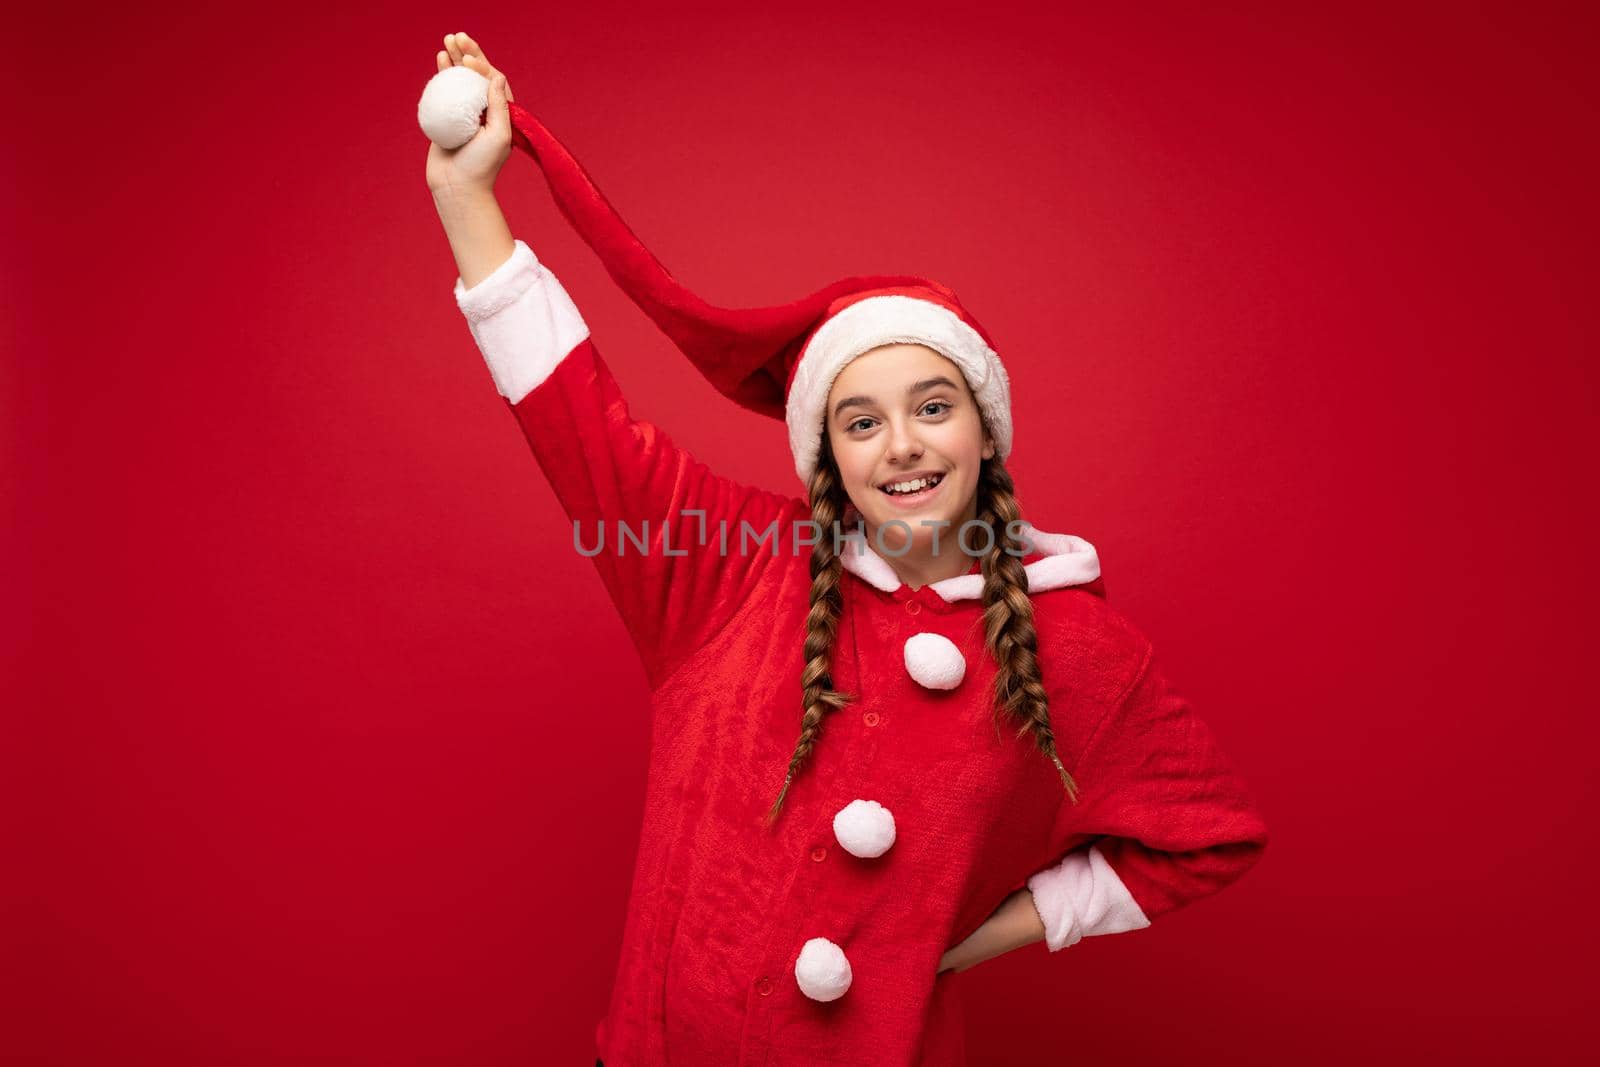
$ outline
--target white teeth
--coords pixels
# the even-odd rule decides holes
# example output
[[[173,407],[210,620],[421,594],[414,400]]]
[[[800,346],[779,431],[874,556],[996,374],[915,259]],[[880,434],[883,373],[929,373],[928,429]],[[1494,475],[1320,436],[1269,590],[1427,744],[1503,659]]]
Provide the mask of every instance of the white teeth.
[[[886,492],[899,494],[915,492],[932,485],[936,484],[941,476],[921,478],[899,483],[892,483],[883,487]]]

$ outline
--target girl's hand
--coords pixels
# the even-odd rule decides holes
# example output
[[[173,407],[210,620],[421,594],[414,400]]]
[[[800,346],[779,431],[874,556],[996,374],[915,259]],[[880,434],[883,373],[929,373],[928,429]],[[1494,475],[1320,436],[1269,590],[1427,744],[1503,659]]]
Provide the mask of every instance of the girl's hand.
[[[436,64],[439,72],[454,66],[465,66],[489,79],[487,121],[467,143],[451,151],[430,143],[426,166],[427,184],[434,193],[491,192],[496,178],[511,152],[512,138],[508,102],[514,98],[504,75],[490,64],[479,45],[463,32],[444,36],[445,48],[436,54]]]
[[[993,930],[981,928],[962,943],[946,950],[939,961],[936,974],[941,974],[948,970],[963,971],[983,961],[984,946]]]
[[[941,959],[936,973],[952,970],[960,972],[1010,951],[1044,940],[1046,931],[1034,904],[1031,891],[1025,887],[1010,895],[980,927],[960,943],[946,950]]]

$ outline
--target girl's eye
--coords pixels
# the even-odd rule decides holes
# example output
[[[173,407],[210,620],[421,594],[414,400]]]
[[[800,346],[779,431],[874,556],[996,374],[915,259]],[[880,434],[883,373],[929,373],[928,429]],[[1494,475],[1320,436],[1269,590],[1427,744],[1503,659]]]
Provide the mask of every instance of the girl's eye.
[[[939,415],[955,406],[947,401],[930,401],[921,407],[920,412],[925,413],[931,408],[935,409],[932,414]],[[847,424],[845,428],[847,432],[855,432],[870,429],[873,421],[870,417],[861,417]]]

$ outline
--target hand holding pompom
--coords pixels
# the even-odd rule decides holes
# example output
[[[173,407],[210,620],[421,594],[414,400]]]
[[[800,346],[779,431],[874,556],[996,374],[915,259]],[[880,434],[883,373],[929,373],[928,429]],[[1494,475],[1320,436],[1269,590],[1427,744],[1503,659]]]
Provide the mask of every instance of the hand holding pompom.
[[[445,48],[436,54],[437,71],[424,90],[418,105],[418,123],[431,142],[427,162],[427,182],[431,190],[492,189],[495,179],[510,154],[512,143],[508,104],[514,97],[504,76],[490,64],[480,47],[465,33],[446,35]]]

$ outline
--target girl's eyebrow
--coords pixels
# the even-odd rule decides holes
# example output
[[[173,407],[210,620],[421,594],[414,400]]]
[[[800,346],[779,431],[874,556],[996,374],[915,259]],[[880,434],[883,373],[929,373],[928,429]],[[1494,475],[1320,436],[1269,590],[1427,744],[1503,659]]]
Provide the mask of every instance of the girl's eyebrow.
[[[940,386],[956,389],[956,383],[943,376],[939,376],[914,382],[907,389],[905,395],[909,397],[933,388]],[[872,398],[864,395],[858,395],[844,398],[837,403],[834,410],[834,415],[838,416],[845,408],[852,406],[870,406],[876,402]]]

